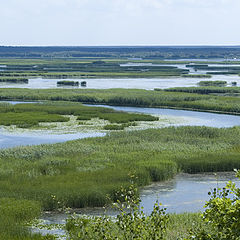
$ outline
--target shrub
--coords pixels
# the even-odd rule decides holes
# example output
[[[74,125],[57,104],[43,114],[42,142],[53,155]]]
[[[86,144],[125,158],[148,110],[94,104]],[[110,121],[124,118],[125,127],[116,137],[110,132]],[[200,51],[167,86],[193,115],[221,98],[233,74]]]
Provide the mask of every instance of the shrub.
[[[207,223],[212,227],[211,231],[206,231],[205,229],[201,229],[193,234],[194,239],[205,240],[240,240],[240,188],[237,188],[235,184],[230,181],[223,189],[217,188],[214,189],[213,192],[208,192],[211,196],[210,200],[206,203],[205,207],[207,208],[203,214],[203,220]],[[237,172],[237,177],[240,178],[240,171]]]

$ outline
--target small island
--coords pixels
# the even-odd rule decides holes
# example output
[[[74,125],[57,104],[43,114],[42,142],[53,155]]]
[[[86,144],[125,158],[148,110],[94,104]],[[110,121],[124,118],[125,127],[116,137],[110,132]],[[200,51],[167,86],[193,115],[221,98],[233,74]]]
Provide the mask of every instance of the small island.
[[[199,84],[197,85],[202,86],[221,86],[219,87],[223,86],[226,86],[227,84],[227,82],[225,81],[201,81],[197,83]]]
[[[79,86],[79,82],[75,81],[59,81],[58,80],[57,85],[72,86]]]
[[[86,87],[87,83],[86,81],[82,81],[81,84],[82,87]]]
[[[1,77],[0,80],[0,82],[11,83],[28,83],[28,79],[26,78],[12,77]]]

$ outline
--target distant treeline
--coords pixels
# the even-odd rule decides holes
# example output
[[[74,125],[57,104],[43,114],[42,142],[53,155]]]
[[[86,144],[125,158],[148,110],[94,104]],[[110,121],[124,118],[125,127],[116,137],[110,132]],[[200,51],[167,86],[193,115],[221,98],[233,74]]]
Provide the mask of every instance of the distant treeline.
[[[181,58],[185,59],[188,58],[195,59],[199,58],[203,59],[214,58],[240,58],[240,47],[184,47],[180,46],[176,47],[164,46],[129,46],[121,47],[117,46],[113,47],[22,47],[0,46],[0,57],[9,57],[42,58],[54,57],[75,58],[102,57],[101,58],[112,58],[118,57],[156,59],[177,59]]]

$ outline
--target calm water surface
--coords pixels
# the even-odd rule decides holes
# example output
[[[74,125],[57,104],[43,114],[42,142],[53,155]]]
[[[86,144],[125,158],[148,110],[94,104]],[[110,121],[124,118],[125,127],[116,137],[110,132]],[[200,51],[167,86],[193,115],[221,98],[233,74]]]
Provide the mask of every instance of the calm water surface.
[[[196,86],[199,81],[209,80],[216,81],[216,80],[227,81],[228,85],[231,86],[231,82],[236,81],[239,86],[240,84],[240,77],[236,75],[213,75],[211,79],[207,78],[193,78],[173,77],[151,78],[117,78],[100,79],[102,78],[94,79],[84,79],[88,82],[86,87],[77,87],[67,86],[57,87],[57,82],[60,79],[50,79],[36,78],[30,79],[28,84],[20,83],[0,83],[0,88],[26,88],[37,89],[60,88],[76,88],[99,89],[122,88],[130,89],[133,88],[151,90],[155,88],[159,88],[163,89],[175,87],[192,87]],[[189,69],[190,74],[205,74],[207,71],[202,70],[195,71],[192,67],[188,68],[186,66],[186,64],[162,64],[140,63],[129,63],[120,65],[123,67],[136,66],[173,66],[182,69]],[[221,64],[207,64],[210,66],[240,66],[240,64],[231,64],[227,65]],[[83,81],[83,79],[73,79],[79,82]],[[74,80],[72,79],[65,79],[68,80]]]
[[[232,81],[236,81],[239,86],[240,84],[240,77],[236,75],[213,75],[213,77],[209,79],[210,78],[181,78],[177,77],[159,78],[133,78],[111,79],[112,78],[106,79],[86,79],[87,83],[87,87],[57,87],[57,83],[58,79],[44,79],[40,78],[30,79],[28,84],[0,83],[0,88],[19,88],[42,89],[59,88],[64,89],[74,88],[85,89],[109,89],[114,88],[137,89],[141,89],[152,90],[155,88],[159,88],[163,89],[175,87],[196,87],[199,81],[208,81],[210,80],[215,81],[217,80],[226,81],[230,87]],[[73,80],[81,82],[83,79],[75,79]],[[194,72],[199,75],[199,72]],[[74,79],[65,79],[68,80],[72,80]],[[203,75],[206,72],[202,72]]]
[[[173,124],[172,125],[176,126],[189,125],[194,126],[198,126],[219,127],[217,128],[227,127],[240,126],[240,116],[221,114],[202,112],[191,111],[179,110],[171,109],[149,108],[130,107],[114,106],[99,105],[95,105],[93,106],[107,107],[111,108],[115,110],[130,112],[142,113],[149,114],[165,116],[173,117],[177,119],[182,119],[182,122]]]

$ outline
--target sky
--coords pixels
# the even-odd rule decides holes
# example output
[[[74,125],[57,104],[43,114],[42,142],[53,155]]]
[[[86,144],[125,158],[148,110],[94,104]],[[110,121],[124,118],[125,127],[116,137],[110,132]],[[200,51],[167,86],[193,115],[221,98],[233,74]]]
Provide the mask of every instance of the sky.
[[[240,45],[240,33],[239,29],[240,17],[240,0],[0,0],[0,46],[101,46],[126,45]]]

